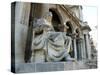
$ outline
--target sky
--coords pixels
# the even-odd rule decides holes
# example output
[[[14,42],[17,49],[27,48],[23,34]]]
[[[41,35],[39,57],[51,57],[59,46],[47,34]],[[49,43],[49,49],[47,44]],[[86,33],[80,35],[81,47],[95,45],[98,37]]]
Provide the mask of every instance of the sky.
[[[94,44],[96,47],[97,49],[97,35],[98,27],[97,20],[98,16],[97,11],[97,7],[91,6],[83,6],[83,11],[82,9],[83,15],[83,21],[87,21],[88,23],[88,24],[92,30],[91,32],[90,30],[90,34],[93,39],[94,43]]]

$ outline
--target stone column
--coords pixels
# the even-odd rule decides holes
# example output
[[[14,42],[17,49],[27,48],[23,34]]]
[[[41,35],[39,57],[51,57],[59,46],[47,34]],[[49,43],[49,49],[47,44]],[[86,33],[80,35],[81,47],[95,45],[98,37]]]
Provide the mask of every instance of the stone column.
[[[41,17],[45,17],[45,16],[49,11],[49,5],[47,4],[42,4],[42,8]]]
[[[74,58],[77,59],[77,54],[76,45],[76,41],[75,37],[73,41],[74,43]]]
[[[86,42],[88,55],[88,58],[90,61],[91,57],[91,48],[89,38],[87,33],[86,36]]]
[[[85,41],[84,37],[83,35],[82,44],[83,48],[82,49],[82,58],[83,60],[86,59],[86,52]]]
[[[30,12],[30,3],[25,3],[27,2],[23,3],[25,2],[16,2],[15,13],[15,63],[23,63],[24,61],[24,52],[26,44],[27,35],[28,29],[29,18]]]
[[[34,15],[34,17],[38,19],[41,18],[43,18],[46,14],[48,11],[49,13],[49,9],[48,4],[47,4],[35,3],[37,4],[33,4],[34,9],[33,7]]]
[[[79,60],[79,55],[80,45],[79,47],[80,43],[79,45],[79,40],[77,36],[76,42],[76,46],[77,56],[77,60]]]
[[[83,45],[83,41],[80,37],[79,42],[79,54],[80,60],[83,60],[84,55],[83,54],[83,48],[84,50]]]

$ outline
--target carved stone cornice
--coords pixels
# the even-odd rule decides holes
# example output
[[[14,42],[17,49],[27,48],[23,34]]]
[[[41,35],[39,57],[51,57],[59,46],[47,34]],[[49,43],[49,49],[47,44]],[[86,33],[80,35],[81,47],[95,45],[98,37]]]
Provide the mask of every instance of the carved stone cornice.
[[[80,27],[81,25],[80,26],[80,21],[77,17],[74,12],[73,12],[68,8],[63,5],[59,5],[66,13],[69,17],[71,20],[72,18],[72,20],[76,25]]]

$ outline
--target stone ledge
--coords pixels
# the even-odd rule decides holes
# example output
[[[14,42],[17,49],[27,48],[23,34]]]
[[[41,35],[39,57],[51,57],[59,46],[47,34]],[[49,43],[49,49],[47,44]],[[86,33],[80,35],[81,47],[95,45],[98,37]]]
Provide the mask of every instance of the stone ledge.
[[[15,71],[17,73],[24,73],[37,72],[42,72],[55,71],[60,71],[73,70],[86,69],[91,69],[83,63],[81,62],[47,62],[45,63],[26,63],[16,64]]]

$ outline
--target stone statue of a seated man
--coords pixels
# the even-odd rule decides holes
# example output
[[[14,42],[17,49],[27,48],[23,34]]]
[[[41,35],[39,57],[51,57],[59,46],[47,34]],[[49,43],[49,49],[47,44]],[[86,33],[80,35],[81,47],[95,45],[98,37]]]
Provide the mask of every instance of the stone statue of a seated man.
[[[71,43],[71,37],[67,36],[66,37],[66,32],[57,32],[53,31],[52,26],[48,26],[48,24],[44,22],[46,22],[46,20],[44,19],[39,19],[40,22],[42,22],[44,23],[40,25],[43,25],[39,27],[41,28],[42,31],[43,29],[43,33],[39,35],[38,34],[35,38],[35,34],[34,36],[32,44],[32,53],[31,62],[53,62],[51,61],[55,62],[58,61],[62,61],[64,59],[66,61],[72,60],[70,61],[74,60],[72,58],[71,59],[69,54]],[[37,31],[37,29],[39,26],[37,25],[38,27],[36,27],[32,30]]]

